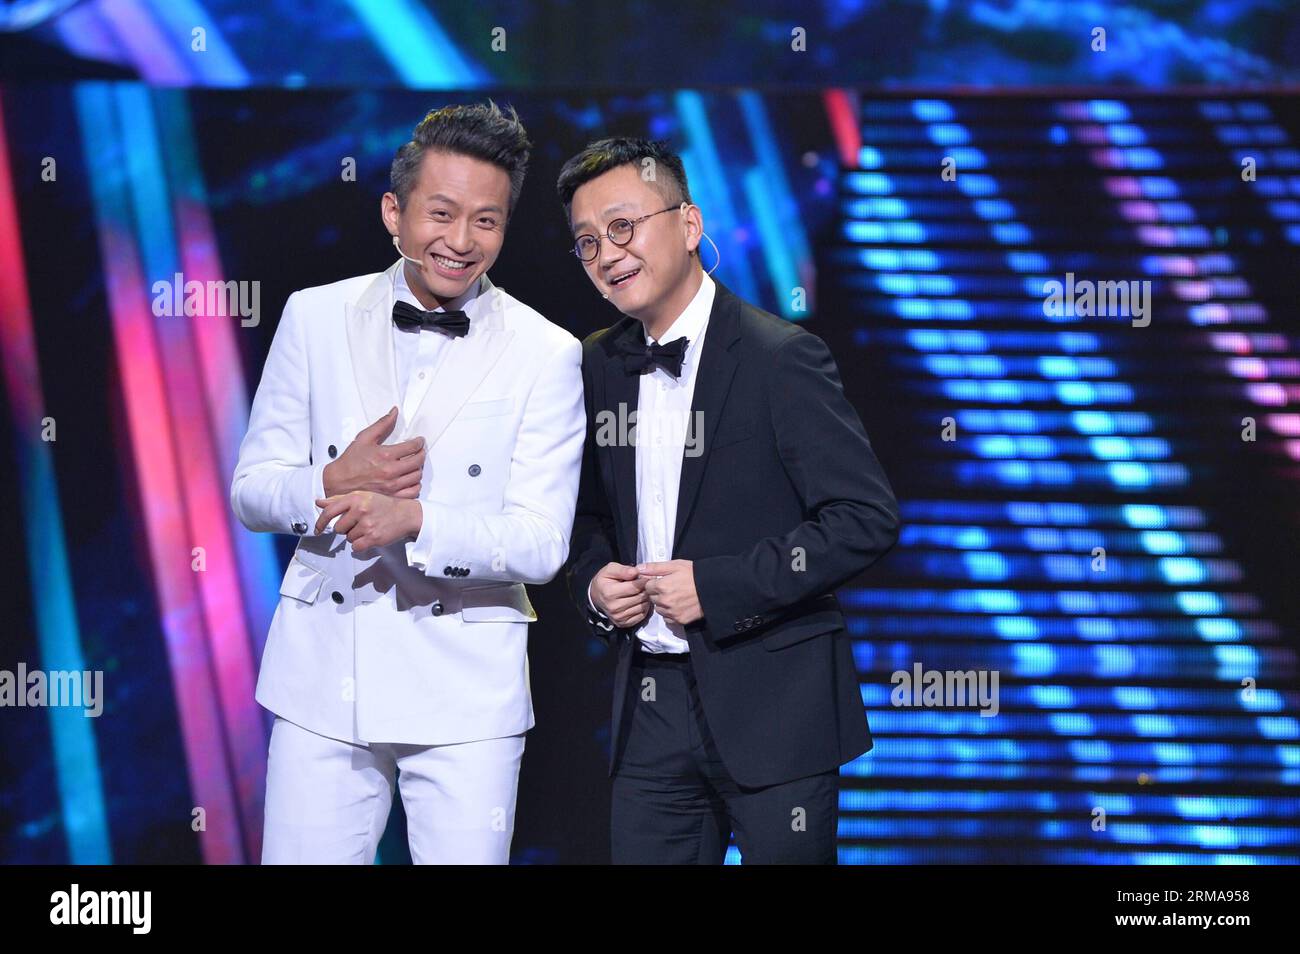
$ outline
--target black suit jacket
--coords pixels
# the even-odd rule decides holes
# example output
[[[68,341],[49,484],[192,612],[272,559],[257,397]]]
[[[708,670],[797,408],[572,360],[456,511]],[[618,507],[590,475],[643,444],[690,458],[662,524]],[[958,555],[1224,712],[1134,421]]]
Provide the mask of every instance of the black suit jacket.
[[[672,558],[691,560],[703,618],[685,628],[705,716],[727,771],[743,786],[766,786],[834,769],[873,747],[847,631],[833,591],[882,557],[896,542],[900,524],[897,503],[856,412],[844,395],[835,363],[821,338],[744,302],[718,282],[693,394],[692,421],[702,411],[703,454],[683,458]],[[610,561],[637,564],[636,446],[599,446],[596,437],[602,411],[629,414],[638,404],[639,376],[625,372],[620,348],[629,343],[644,347],[643,324],[627,317],[584,341],[583,369],[588,429],[567,576],[572,598],[584,613],[595,635],[617,646],[610,771],[616,768],[635,635],[591,613],[586,594],[594,574]]]

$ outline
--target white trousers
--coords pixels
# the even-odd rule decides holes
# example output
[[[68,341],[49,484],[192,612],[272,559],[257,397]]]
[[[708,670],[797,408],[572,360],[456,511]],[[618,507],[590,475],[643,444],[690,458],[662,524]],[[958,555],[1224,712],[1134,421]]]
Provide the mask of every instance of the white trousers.
[[[514,823],[519,770],[524,746],[524,734],[452,745],[353,744],[318,735],[276,716],[269,747],[262,864],[373,864],[391,807],[396,776],[407,818],[410,853],[415,864],[507,864]]]

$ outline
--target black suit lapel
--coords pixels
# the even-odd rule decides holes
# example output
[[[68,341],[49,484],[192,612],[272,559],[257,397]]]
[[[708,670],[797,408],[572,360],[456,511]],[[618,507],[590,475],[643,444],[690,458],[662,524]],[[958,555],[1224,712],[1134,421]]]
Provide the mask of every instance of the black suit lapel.
[[[625,434],[619,429],[609,449],[613,462],[615,500],[613,507],[622,548],[619,560],[627,565],[636,565],[638,531],[635,445],[624,439]],[[627,319],[628,326],[609,335],[605,371],[605,406],[620,427],[624,420],[631,419],[639,404],[639,375],[629,374],[625,369],[622,348],[629,343],[641,343],[644,337],[643,326],[636,319]]]
[[[696,449],[704,452],[694,456],[684,452],[679,488],[673,548],[673,556],[692,512],[707,461],[709,449],[738,364],[731,347],[740,338],[737,314],[741,301],[720,283],[715,281],[715,295],[706,329],[703,350],[696,376],[690,420],[695,442],[701,440],[701,435],[694,431],[698,421],[702,426],[702,444],[695,444]]]

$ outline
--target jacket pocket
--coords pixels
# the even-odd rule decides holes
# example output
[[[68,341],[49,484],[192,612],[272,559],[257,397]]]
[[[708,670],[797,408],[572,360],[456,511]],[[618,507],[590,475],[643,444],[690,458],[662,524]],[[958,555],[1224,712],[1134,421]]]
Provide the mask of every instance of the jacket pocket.
[[[834,632],[845,627],[842,613],[835,609],[814,612],[785,624],[775,631],[763,637],[761,641],[766,650],[774,651],[791,646],[820,635]]]
[[[466,403],[456,415],[456,420],[464,420],[503,415],[513,411],[515,402],[513,397],[499,399]]]
[[[519,583],[508,583],[463,588],[461,592],[461,620],[468,622],[519,622],[530,623],[537,620],[537,615],[528,598],[525,586]]]
[[[280,589],[280,594],[309,604],[314,603],[318,596],[327,576],[323,571],[306,565],[295,556],[290,562]]]
[[[721,428],[715,433],[711,448],[706,446],[705,450],[713,450],[751,439],[755,434],[753,420],[725,429]]]

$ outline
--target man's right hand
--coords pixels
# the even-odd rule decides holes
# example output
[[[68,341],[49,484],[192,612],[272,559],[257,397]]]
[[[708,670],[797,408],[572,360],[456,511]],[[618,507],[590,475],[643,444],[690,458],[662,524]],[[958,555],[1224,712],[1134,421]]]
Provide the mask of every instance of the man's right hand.
[[[590,594],[592,603],[622,629],[638,624],[648,616],[651,608],[649,597],[644,593],[645,579],[641,577],[635,567],[610,562],[597,572],[591,583]]]
[[[356,491],[368,491],[398,498],[414,499],[419,497],[420,483],[426,452],[423,437],[419,436],[394,445],[386,445],[382,443],[392,432],[398,419],[396,405],[388,413],[361,431],[340,456],[323,469],[323,484],[326,498]]]

